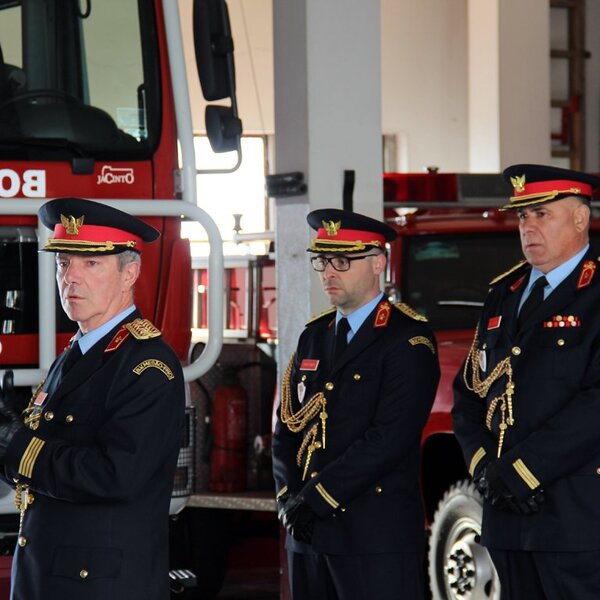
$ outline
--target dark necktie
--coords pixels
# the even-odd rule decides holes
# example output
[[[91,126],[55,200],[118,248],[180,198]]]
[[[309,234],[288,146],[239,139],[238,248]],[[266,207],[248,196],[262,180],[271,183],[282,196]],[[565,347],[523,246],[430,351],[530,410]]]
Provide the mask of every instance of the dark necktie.
[[[336,329],[334,352],[334,362],[337,362],[339,358],[348,345],[347,339],[347,335],[350,330],[350,327],[347,318],[343,317],[338,323]]]
[[[58,387],[67,372],[82,355],[78,342],[73,342],[62,355],[61,360],[57,362],[56,366],[49,375],[45,385],[44,390],[49,396],[53,394]]]
[[[528,297],[522,306],[518,316],[518,325],[520,328],[523,324],[535,310],[541,305],[544,300],[544,288],[548,283],[546,278],[543,276],[537,279],[532,288]]]
[[[67,350],[63,361],[60,370],[62,379],[65,375],[72,367],[78,359],[82,357],[82,353],[77,341],[74,341],[71,345]]]

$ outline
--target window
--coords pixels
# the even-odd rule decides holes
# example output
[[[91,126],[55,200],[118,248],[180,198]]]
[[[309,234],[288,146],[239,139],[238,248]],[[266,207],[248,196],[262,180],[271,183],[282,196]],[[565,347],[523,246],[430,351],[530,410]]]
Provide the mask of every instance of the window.
[[[212,217],[219,229],[224,242],[224,254],[230,255],[264,254],[268,248],[268,243],[264,241],[236,244],[232,242],[235,222],[233,214],[241,215],[242,233],[263,232],[270,227],[265,191],[266,139],[260,136],[244,136],[241,141],[243,158],[240,168],[233,173],[203,174],[197,176],[197,204]],[[225,168],[231,166],[231,153],[214,154],[206,137],[195,137],[196,163],[198,169]],[[191,239],[193,256],[207,256],[209,252],[206,232],[199,224],[183,222],[182,227],[182,236]]]

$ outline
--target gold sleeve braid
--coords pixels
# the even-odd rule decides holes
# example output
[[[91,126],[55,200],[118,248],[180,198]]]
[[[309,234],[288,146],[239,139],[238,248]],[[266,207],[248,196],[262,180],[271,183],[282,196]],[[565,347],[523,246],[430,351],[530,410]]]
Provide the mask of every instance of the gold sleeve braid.
[[[292,409],[291,377],[295,356],[294,352],[283,376],[282,385],[282,391],[280,416],[282,423],[286,425],[291,432],[298,433],[304,430],[312,419],[319,415],[321,424],[321,441],[317,441],[318,433],[318,423],[314,423],[304,436],[302,443],[297,453],[296,460],[297,465],[301,468],[303,454],[307,452],[303,475],[303,480],[305,479],[313,452],[318,449],[326,447],[326,421],[328,416],[326,410],[327,401],[323,393],[319,392],[304,403],[301,409],[294,413]]]
[[[479,326],[475,332],[474,339],[463,368],[463,380],[468,390],[473,392],[481,398],[485,399],[492,385],[503,376],[506,375],[507,379],[505,390],[502,394],[492,399],[486,414],[486,425],[488,430],[492,431],[492,421],[495,411],[499,407],[501,414],[500,430],[498,442],[497,457],[501,455],[506,429],[510,426],[514,425],[513,406],[514,385],[512,368],[509,357],[505,358],[496,365],[488,377],[482,380],[480,374],[478,359]],[[469,370],[471,374],[470,381],[468,376]]]

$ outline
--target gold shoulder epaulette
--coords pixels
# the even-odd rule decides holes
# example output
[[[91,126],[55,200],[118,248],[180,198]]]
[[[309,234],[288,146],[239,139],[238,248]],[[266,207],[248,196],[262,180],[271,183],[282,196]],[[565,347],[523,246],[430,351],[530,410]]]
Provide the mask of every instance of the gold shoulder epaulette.
[[[314,316],[307,321],[305,325],[308,325],[322,318],[335,312],[338,309],[335,307],[331,307],[331,308],[315,316]]]
[[[157,328],[147,319],[136,319],[129,323],[125,324],[125,328],[138,340],[143,340],[155,338],[161,336],[161,331]]]
[[[518,263],[506,271],[499,275],[489,282],[489,285],[494,285],[502,280],[509,275],[513,273],[525,265],[528,264],[526,260],[523,260]]]
[[[394,307],[402,312],[402,313],[411,318],[418,321],[426,322],[429,320],[425,316],[420,314],[413,309],[404,302],[394,303]]]

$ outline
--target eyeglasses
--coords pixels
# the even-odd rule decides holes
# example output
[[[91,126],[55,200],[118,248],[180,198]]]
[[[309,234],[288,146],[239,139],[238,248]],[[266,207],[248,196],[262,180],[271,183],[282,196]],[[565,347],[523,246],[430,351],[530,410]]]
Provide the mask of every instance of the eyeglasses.
[[[310,259],[313,269],[318,272],[323,272],[329,263],[335,271],[349,271],[352,261],[361,260],[370,257],[377,256],[377,254],[368,254],[356,257],[340,256],[327,257],[321,256],[315,256]]]

